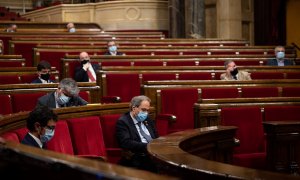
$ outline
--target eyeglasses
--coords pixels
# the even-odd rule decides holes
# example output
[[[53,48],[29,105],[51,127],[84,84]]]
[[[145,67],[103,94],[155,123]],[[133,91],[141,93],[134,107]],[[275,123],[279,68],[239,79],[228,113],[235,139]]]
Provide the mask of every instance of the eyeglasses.
[[[53,131],[54,131],[56,126],[48,126],[48,125],[44,128],[46,128],[52,132]]]

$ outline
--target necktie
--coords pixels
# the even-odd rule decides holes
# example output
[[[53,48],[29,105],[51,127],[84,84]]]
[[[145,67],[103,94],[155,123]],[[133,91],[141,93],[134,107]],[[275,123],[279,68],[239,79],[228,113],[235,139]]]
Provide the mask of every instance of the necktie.
[[[95,82],[96,81],[93,75],[92,74],[89,70],[90,69],[87,69],[87,73],[89,78],[92,82]]]
[[[141,135],[148,141],[146,142],[151,142],[152,141],[152,137],[146,134],[143,130],[141,126],[141,122],[136,123],[138,124],[140,131]]]

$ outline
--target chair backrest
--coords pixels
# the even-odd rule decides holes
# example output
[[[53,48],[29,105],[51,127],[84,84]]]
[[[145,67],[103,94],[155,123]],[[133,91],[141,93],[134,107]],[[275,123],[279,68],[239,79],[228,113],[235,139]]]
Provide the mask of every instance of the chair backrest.
[[[159,80],[176,80],[176,74],[174,73],[145,73],[141,76],[143,76],[143,81]]]
[[[300,87],[282,87],[282,96],[285,97],[300,97]]]
[[[20,141],[17,134],[14,132],[7,132],[3,134],[0,136],[7,140],[18,142],[20,142]]]
[[[264,107],[264,120],[267,121],[300,121],[300,106],[268,106]]]
[[[95,116],[89,116],[91,117],[87,117],[68,119],[67,121],[69,128],[73,146],[74,153],[77,155],[81,155],[102,156],[106,156],[105,146],[103,137],[103,133],[100,122],[99,117]]]
[[[285,73],[279,72],[252,72],[251,74],[251,78],[255,80],[256,79],[285,79],[284,74]]]
[[[20,76],[18,75],[1,75],[0,78],[0,84],[20,84],[21,82]]]
[[[116,74],[106,74],[106,95],[109,96],[118,96],[120,97],[122,102],[130,102],[130,101],[132,98],[133,97],[141,94],[141,90],[139,76],[138,74],[127,74],[120,73]]]
[[[237,126],[238,128],[236,138],[240,140],[240,146],[235,148],[234,152],[238,154],[243,154],[265,152],[264,146],[265,148],[264,138],[264,134],[262,122],[262,115],[260,107],[228,107],[221,109],[221,124],[229,126]]]
[[[286,79],[300,79],[300,72],[286,72]]]
[[[196,88],[177,88],[173,89],[162,89],[160,93],[160,97],[158,94],[159,101],[158,99],[157,102],[161,102],[160,108],[161,107],[160,113],[163,114],[172,114],[176,116],[177,118],[175,123],[170,124],[169,129],[169,133],[188,129],[193,129],[194,127],[193,105],[197,102],[199,96],[198,93],[198,89]]]
[[[16,113],[22,111],[29,111],[33,110],[37,103],[38,98],[46,94],[46,93],[39,92],[37,93],[28,93],[12,94],[12,102],[13,112]]]
[[[279,92],[278,87],[242,87],[242,97],[246,98],[255,97],[277,97],[279,96]]]
[[[223,88],[201,88],[201,98],[204,99],[208,99],[225,98],[237,98],[239,97],[239,93],[237,88],[235,87],[225,87]]]
[[[180,73],[178,79],[179,80],[212,80],[212,76],[210,72],[186,72],[184,73]]]
[[[22,141],[28,132],[29,130],[25,127],[23,128],[21,128],[14,131],[16,133],[18,137],[20,142]]]
[[[5,114],[9,114],[13,113],[11,98],[11,96],[6,94],[4,94],[2,95],[1,93],[0,98],[0,114],[5,115]]]
[[[65,121],[58,121],[56,124],[54,136],[47,144],[47,149],[50,150],[63,153],[73,155],[74,153],[71,138],[67,122]]]

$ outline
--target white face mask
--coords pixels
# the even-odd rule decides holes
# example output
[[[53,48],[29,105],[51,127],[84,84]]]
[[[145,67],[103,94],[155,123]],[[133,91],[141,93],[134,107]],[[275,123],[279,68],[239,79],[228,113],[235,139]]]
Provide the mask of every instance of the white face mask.
[[[57,102],[59,105],[63,105],[68,103],[70,99],[70,97],[66,96],[62,93],[61,95],[57,100]]]
[[[68,30],[70,31],[68,32],[72,33],[76,32],[76,29],[74,28],[72,28]]]

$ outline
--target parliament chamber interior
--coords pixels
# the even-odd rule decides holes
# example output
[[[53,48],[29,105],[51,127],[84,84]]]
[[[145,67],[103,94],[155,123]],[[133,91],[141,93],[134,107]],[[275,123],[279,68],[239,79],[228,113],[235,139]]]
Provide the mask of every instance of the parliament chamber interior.
[[[4,0],[0,6],[0,175],[14,179],[157,179],[300,179],[300,173],[300,45],[299,17],[300,0],[274,0],[270,1],[252,0],[109,0],[23,0]],[[47,144],[47,149],[33,147],[20,143],[29,132],[26,124],[30,114],[35,108],[40,97],[55,92],[64,78],[76,79],[77,66],[83,66],[79,56],[82,51],[89,54],[91,66],[96,65],[100,68],[95,70],[93,80],[78,81],[79,95],[88,105],[53,108],[58,118],[55,129],[55,135]],[[151,105],[147,115],[153,120],[159,137],[146,144],[146,156],[150,158],[157,170],[153,172],[137,168],[127,167],[119,163],[126,152],[120,145],[116,137],[116,125],[122,115],[128,112],[132,98],[143,94],[151,99]],[[37,66],[44,61],[50,62],[49,77],[52,83],[31,83],[38,77]],[[233,79],[224,79],[229,63],[235,63],[238,77],[229,72]],[[107,55],[109,42],[115,43],[119,55]],[[279,58],[276,51],[279,47],[284,49],[284,57]],[[243,71],[252,78],[246,80],[240,79]],[[270,60],[274,60],[279,65],[270,65]],[[279,59],[293,63],[287,65]],[[75,26],[69,30],[69,22]],[[13,31],[12,24],[18,28]]]

